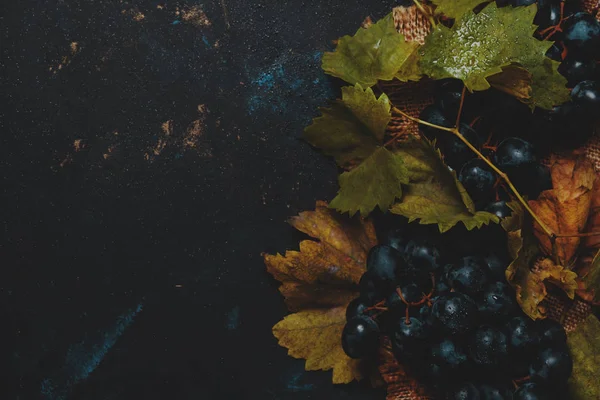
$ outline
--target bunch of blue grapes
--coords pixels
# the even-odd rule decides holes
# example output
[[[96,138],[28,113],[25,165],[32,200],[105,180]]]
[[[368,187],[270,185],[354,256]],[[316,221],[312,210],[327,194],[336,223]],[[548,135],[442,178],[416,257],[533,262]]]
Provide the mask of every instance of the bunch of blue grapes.
[[[370,250],[367,261],[367,268],[359,283],[360,295],[349,304],[346,314],[347,321],[342,336],[342,345],[347,355],[353,358],[369,359],[377,356],[382,334],[389,337],[396,358],[416,379],[434,391],[439,399],[500,400],[564,399],[566,382],[572,372],[572,362],[566,343],[566,333],[559,323],[549,319],[534,321],[523,313],[516,301],[516,294],[504,278],[509,256],[500,246],[489,246],[490,240],[501,244],[500,232],[487,228],[474,233],[456,228],[442,235],[422,225],[408,224],[403,220],[379,231],[379,244]]]
[[[566,77],[571,99],[548,110],[539,107],[534,109],[506,93],[493,89],[465,95],[459,126],[460,134],[509,177],[519,192],[530,199],[536,199],[541,192],[552,187],[549,170],[539,162],[552,152],[568,151],[583,146],[600,126],[600,23],[590,14],[579,11],[574,7],[565,7],[565,3],[558,0],[510,0],[497,3],[502,6],[524,6],[538,2],[538,12],[534,22],[539,26],[535,34],[541,39],[548,35],[554,43],[547,53],[547,57],[562,62],[558,71]],[[478,210],[485,210],[495,213],[506,212],[505,202],[511,198],[511,193],[493,170],[458,138],[450,133],[420,124],[420,132],[430,140],[435,140],[447,165],[457,173],[458,177],[474,201]],[[436,81],[434,95],[434,103],[423,110],[420,115],[421,120],[444,127],[454,127],[461,102],[463,83],[455,78]]]

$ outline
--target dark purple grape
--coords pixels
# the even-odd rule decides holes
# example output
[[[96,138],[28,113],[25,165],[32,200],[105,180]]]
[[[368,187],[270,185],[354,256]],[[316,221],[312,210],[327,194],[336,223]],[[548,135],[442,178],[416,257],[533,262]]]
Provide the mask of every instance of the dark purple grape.
[[[596,81],[587,80],[579,83],[575,86],[571,92],[571,97],[574,103],[585,109],[596,113],[600,111],[600,82]]]
[[[480,394],[481,400],[512,400],[513,392],[509,384],[495,383],[484,383],[478,387]]]
[[[563,326],[558,322],[552,319],[546,318],[547,319],[540,320],[535,323],[540,336],[540,345],[543,347],[559,346],[563,346],[566,344],[567,338],[565,330]]]
[[[435,290],[435,294],[439,296],[450,292],[452,288],[451,287],[448,283],[445,277],[444,277],[442,273],[436,280]]]
[[[489,282],[489,271],[486,267],[485,262],[482,257],[474,256],[468,256],[460,259],[447,273],[447,280],[452,288],[460,292],[470,295],[474,295],[482,291],[484,286]]]
[[[554,42],[554,43],[548,50],[545,55],[549,58],[555,61],[559,62],[563,60],[564,45],[560,42]]]
[[[572,88],[580,82],[587,80],[595,80],[599,78],[600,66],[596,60],[582,59],[584,60],[574,57],[567,57],[561,64],[558,69],[558,72],[562,74],[568,81],[567,86]]]
[[[449,127],[453,127],[455,122],[450,120],[445,117],[440,109],[435,105],[430,105],[425,108],[419,115],[419,119],[426,122],[440,126]],[[449,133],[440,130],[426,125],[420,124],[419,127],[420,130],[423,135],[430,140],[436,139],[442,135],[449,135]]]
[[[509,173],[514,170],[525,165],[536,163],[536,157],[534,147],[528,142],[520,138],[515,137],[511,137],[502,141],[498,146],[496,150],[495,157],[496,165],[502,170]]]
[[[423,299],[424,295],[424,291],[417,283],[408,281],[410,282],[402,283],[398,284],[398,289],[401,293],[404,300],[410,303],[417,303]]]
[[[446,392],[445,399],[450,400],[479,400],[481,399],[479,390],[478,390],[477,386],[470,382],[466,382],[458,385]]]
[[[468,331],[473,327],[474,323],[477,319],[477,307],[473,300],[466,295],[457,292],[453,292],[446,295],[439,296],[432,306],[431,317],[432,315],[432,323],[437,326],[448,334],[452,335],[456,335],[464,333]]]
[[[374,313],[366,311],[369,306],[364,298],[358,297],[351,301],[348,305],[346,309],[346,320],[348,321],[355,317],[365,315],[370,316]]]
[[[551,384],[555,384],[566,381],[571,375],[573,367],[573,362],[566,345],[554,348],[548,348],[541,351],[534,359],[529,369],[529,372],[532,380]]]
[[[466,368],[469,362],[467,355],[459,345],[454,341],[450,339],[443,339],[442,341],[436,344],[432,345],[430,355],[433,362],[438,365],[445,374],[451,374],[455,376],[460,372]]]
[[[412,265],[417,272],[435,272],[441,269],[442,263],[440,251],[436,242],[425,238],[417,238],[407,242],[404,250],[404,254],[409,264]]]
[[[547,167],[541,164],[536,163],[523,166],[512,171],[509,174],[510,179],[521,195],[527,196],[531,200],[536,199],[542,191],[552,189],[552,183],[550,171]]]
[[[362,301],[366,304],[371,306],[385,298],[385,295],[380,294],[373,280],[371,271],[366,271],[362,276],[359,282],[360,297]]]
[[[515,392],[513,396],[513,400],[547,400],[551,399],[550,394],[544,386],[534,382],[527,382],[519,387]]]
[[[494,251],[485,255],[484,259],[485,263],[490,271],[490,278],[495,281],[506,282],[505,272],[507,268],[510,263],[510,261],[506,252]]]
[[[600,52],[600,23],[590,14],[583,12],[578,12],[566,21],[563,27],[564,35],[564,42],[570,52],[573,52],[579,55],[593,58],[597,57]]]
[[[491,197],[493,197],[493,188],[496,181],[496,176],[489,166],[482,159],[472,159],[465,164],[462,168],[459,175],[459,180],[476,203],[480,203],[484,204],[488,202]]]
[[[526,316],[517,316],[508,321],[506,325],[506,332],[509,345],[513,354],[520,355],[533,354],[538,347],[540,339],[539,333],[535,328],[535,326],[532,320]]]
[[[473,152],[469,149],[465,143],[456,136],[451,134],[447,134],[439,138],[438,145],[443,154],[445,163],[452,168],[459,171],[466,162],[473,158]],[[477,148],[480,148],[482,144],[481,140],[477,132],[467,124],[461,122],[459,131],[469,142]]]
[[[485,287],[481,295],[481,299],[479,303],[479,311],[481,316],[487,320],[497,322],[504,321],[517,313],[519,305],[516,302],[516,296],[513,289],[506,283],[502,282],[493,282]]]
[[[582,146],[593,134],[593,124],[595,116],[588,111],[572,102],[567,102],[555,107],[551,110],[547,110],[536,108],[533,118],[533,126],[529,133],[531,140],[535,140],[537,149],[542,149],[544,154],[554,151],[560,151],[571,150]]]
[[[464,85],[461,80],[448,78],[435,81],[434,95],[435,103],[434,103],[445,117],[450,121],[455,121],[457,116],[460,104],[462,92]]]
[[[406,241],[406,233],[404,229],[397,229],[387,233],[384,238],[380,239],[380,244],[388,246],[393,248],[397,250],[401,253],[404,253],[404,248]]]
[[[352,358],[367,358],[376,354],[379,344],[379,328],[377,322],[367,316],[357,316],[348,321],[345,326],[342,333],[342,346],[346,354]]]
[[[410,317],[408,321],[404,318],[398,318],[395,323],[391,326],[391,338],[393,350],[396,357],[400,360],[412,360],[416,357],[422,356],[426,350],[431,331],[430,326],[417,317]]]
[[[538,11],[534,20],[534,24],[538,26],[538,31],[540,31],[550,27],[551,26],[557,26],[560,22],[561,14],[561,10],[560,1],[546,1],[544,2],[539,2],[544,4],[538,4]]]
[[[477,366],[488,369],[493,367],[498,368],[506,362],[508,358],[508,349],[506,337],[504,333],[490,326],[484,325],[478,328],[473,334],[468,345],[470,356]]]
[[[498,201],[491,203],[490,203],[485,207],[485,211],[489,212],[497,216],[502,219],[511,215],[512,211],[504,200],[500,200],[502,201]]]
[[[367,257],[367,268],[375,286],[376,291],[380,294],[384,296],[392,292],[395,287],[397,278],[398,271],[407,268],[406,262],[399,251],[389,246],[382,245],[378,245],[371,248]]]

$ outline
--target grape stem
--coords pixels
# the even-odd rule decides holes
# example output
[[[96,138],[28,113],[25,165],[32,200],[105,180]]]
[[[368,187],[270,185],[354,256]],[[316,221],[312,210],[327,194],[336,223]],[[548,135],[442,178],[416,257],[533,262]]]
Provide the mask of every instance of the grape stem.
[[[502,171],[497,167],[464,137],[457,128],[460,121],[460,114],[464,101],[465,90],[463,87],[463,94],[460,105],[459,112],[457,119],[457,124],[454,128],[445,127],[430,123],[411,116],[394,106],[392,110],[408,119],[423,125],[449,132],[456,136],[474,153],[494,170],[498,176],[504,180],[511,190],[517,199],[532,217],[540,226],[545,233],[553,240],[558,236],[537,216],[537,215],[530,207],[525,199],[521,195],[510,180],[507,174]]]
[[[510,180],[507,174],[502,171],[491,161],[486,157],[463,136],[459,130],[461,116],[466,96],[466,86],[463,85],[459,107],[454,127],[451,128],[433,124],[411,116],[394,106],[391,110],[414,122],[440,130],[450,132],[460,139],[465,145],[481,159],[506,183],[516,198],[531,216],[549,238],[551,242],[553,250],[555,250],[555,243],[557,239],[562,238],[585,237],[600,236],[600,231],[579,233],[556,233],[551,230],[531,208],[526,200],[522,196]],[[395,140],[397,136],[394,139],[387,143],[386,146]]]

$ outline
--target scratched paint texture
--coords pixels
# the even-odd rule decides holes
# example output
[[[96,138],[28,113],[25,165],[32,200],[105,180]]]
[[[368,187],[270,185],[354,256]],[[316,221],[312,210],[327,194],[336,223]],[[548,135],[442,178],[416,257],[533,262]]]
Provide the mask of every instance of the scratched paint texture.
[[[304,372],[302,361],[290,359],[271,336],[271,327],[286,312],[274,281],[264,272],[260,251],[279,252],[296,247],[299,236],[283,222],[287,217],[314,206],[314,200],[331,198],[336,190],[336,166],[299,140],[303,128],[339,87],[319,70],[321,53],[333,49],[332,40],[355,30],[366,16],[381,17],[394,5],[390,1],[250,0],[201,1],[32,0],[3,3],[0,13],[0,183],[2,203],[0,209],[0,313],[3,340],[1,358],[10,372],[0,384],[0,398],[25,400],[236,399],[380,399],[382,394],[361,384],[333,387],[328,373]]]

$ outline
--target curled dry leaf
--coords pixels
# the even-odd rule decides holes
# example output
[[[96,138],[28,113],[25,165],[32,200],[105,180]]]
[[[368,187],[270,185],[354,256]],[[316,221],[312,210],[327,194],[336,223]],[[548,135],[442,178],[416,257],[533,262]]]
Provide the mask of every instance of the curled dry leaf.
[[[355,379],[360,379],[365,375],[360,362],[349,358],[344,352],[341,346],[341,335],[345,322],[345,308],[352,299],[358,296],[357,284],[364,270],[368,250],[377,243],[374,227],[370,221],[358,218],[350,218],[340,214],[329,208],[327,203],[319,201],[314,211],[303,212],[289,221],[292,226],[319,241],[305,240],[300,243],[300,251],[288,251],[283,255],[263,255],[268,271],[282,283],[280,290],[290,311],[299,311],[288,316],[273,327],[273,332],[280,345],[289,349],[290,356],[306,359],[306,370],[326,370],[333,369],[333,383],[347,383]]]
[[[594,184],[596,176],[593,166],[583,155],[571,158],[564,158],[554,157],[551,161],[551,172],[553,189],[542,192],[537,200],[528,201],[534,211],[551,230],[557,234],[578,233],[583,232],[589,215]],[[555,246],[556,254],[562,265],[569,266],[579,246],[581,239],[576,237],[572,238],[557,238]],[[545,254],[551,256],[555,254],[550,238],[542,230],[539,225],[535,223],[535,234],[539,241]]]
[[[539,305],[547,295],[546,282],[551,283],[561,288],[572,299],[577,288],[576,273],[556,264],[550,259],[542,258],[538,242],[533,234],[531,218],[518,203],[513,202],[509,204],[513,211],[512,216],[504,219],[502,225],[508,233],[509,252],[513,260],[506,271],[507,281],[515,288],[517,295],[517,300],[524,312],[533,319],[544,318],[544,309]]]

